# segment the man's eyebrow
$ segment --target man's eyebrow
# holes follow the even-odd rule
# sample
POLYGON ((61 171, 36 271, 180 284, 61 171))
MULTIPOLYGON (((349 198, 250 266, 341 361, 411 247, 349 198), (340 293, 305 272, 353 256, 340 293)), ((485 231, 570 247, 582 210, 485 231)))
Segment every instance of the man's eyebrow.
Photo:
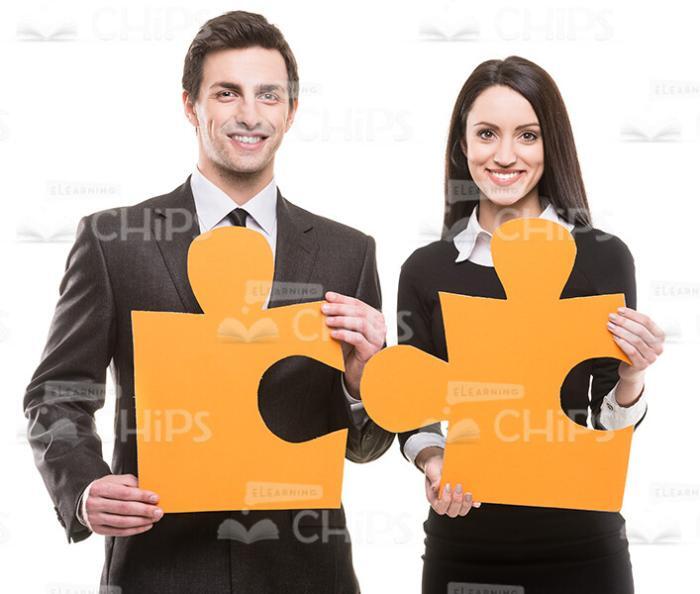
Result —
MULTIPOLYGON (((221 88, 241 93, 242 89, 240 84, 227 81, 219 81, 212 84, 210 88, 221 88)), ((256 93, 260 93, 276 91, 280 92, 284 90, 284 86, 274 83, 266 83, 255 86, 256 93)))
MULTIPOLYGON (((528 127, 539 127, 539 124, 536 122, 531 122, 533 123, 523 124, 514 128, 517 130, 528 127)), ((472 125, 475 126, 482 125, 486 125, 495 129, 501 129, 496 125, 488 122, 482 121, 474 124, 472 125)))
POLYGON ((284 86, 274 83, 265 84, 259 85, 255 88, 259 92, 267 92, 276 91, 278 92, 286 90, 284 86))
POLYGON ((209 88, 214 88, 218 87, 230 90, 237 91, 241 91, 241 87, 239 84, 226 81, 219 81, 212 84, 209 88))

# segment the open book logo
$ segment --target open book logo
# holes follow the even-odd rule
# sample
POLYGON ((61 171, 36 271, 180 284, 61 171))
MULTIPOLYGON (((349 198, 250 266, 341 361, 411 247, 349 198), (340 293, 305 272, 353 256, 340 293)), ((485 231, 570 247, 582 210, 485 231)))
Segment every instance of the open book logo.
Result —
POLYGON ((75 424, 69 418, 62 418, 57 420, 47 428, 42 423, 38 422, 33 423, 27 432, 27 436, 31 442, 39 442, 43 444, 49 444, 61 442, 66 442, 68 445, 77 443, 79 439, 77 428, 75 424))
POLYGON ((217 335, 220 340, 224 342, 244 343, 263 342, 269 342, 273 341, 279 337, 279 330, 275 322, 269 318, 258 319, 248 327, 241 321, 235 318, 225 318, 219 325, 217 331, 217 335))
POLYGON ((663 123, 651 124, 644 124, 637 122, 629 122, 623 125, 621 129, 621 140, 625 142, 677 142, 681 140, 681 126, 679 122, 675 121, 668 121, 663 123))
POLYGON ((641 545, 662 544, 677 544, 681 542, 682 536, 680 527, 675 520, 663 519, 658 519, 635 524, 628 527, 626 533, 629 544, 641 545))
POLYGON ((466 11, 464 5, 455 1, 444 3, 436 8, 431 5, 431 12, 427 12, 423 15, 419 29, 419 38, 424 41, 471 41, 478 40, 480 36, 480 27, 471 14, 466 11))
POLYGON ((267 540, 279 540, 279 530, 276 524, 269 518, 262 519, 254 524, 248 530, 240 521, 230 518, 223 521, 218 528, 217 535, 217 539, 234 540, 246 544, 250 544, 258 541, 267 540))
POLYGON ((64 23, 57 25, 48 23, 28 22, 23 22, 18 24, 16 31, 16 36, 20 41, 41 42, 55 42, 74 41, 77 37, 77 28, 75 24, 71 23, 64 23))
POLYGON ((66 221, 68 220, 59 221, 42 218, 36 218, 23 221, 18 225, 16 238, 18 242, 41 243, 63 243, 70 242, 74 239, 76 224, 74 220, 66 221))

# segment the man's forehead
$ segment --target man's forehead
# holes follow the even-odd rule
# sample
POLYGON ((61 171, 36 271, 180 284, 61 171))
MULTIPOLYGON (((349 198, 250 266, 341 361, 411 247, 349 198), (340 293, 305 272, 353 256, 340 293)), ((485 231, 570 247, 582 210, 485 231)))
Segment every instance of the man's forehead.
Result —
POLYGON ((255 47, 242 49, 225 49, 210 53, 205 57, 203 70, 204 77, 211 84, 218 81, 225 81, 242 85, 287 85, 287 74, 286 65, 280 51, 255 47))

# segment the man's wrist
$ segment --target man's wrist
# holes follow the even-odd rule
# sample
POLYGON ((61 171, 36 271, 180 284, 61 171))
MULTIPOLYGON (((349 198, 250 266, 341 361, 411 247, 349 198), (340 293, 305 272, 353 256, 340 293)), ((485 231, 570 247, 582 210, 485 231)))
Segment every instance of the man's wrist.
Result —
POLYGON ((442 457, 444 454, 444 448, 437 446, 428 446, 420 451, 416 457, 414 461, 415 465, 423 472, 427 461, 436 456, 442 457))
POLYGON ((344 386, 348 393, 354 398, 361 401, 361 397, 359 387, 359 382, 355 383, 355 382, 349 379, 348 375, 344 372, 342 377, 343 379, 344 386))

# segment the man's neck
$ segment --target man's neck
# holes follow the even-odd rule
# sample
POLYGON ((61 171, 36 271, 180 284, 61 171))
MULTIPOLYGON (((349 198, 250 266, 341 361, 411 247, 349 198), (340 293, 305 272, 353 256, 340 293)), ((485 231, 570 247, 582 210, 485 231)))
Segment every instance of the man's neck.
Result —
POLYGON ((200 161, 197 165, 198 169, 205 177, 229 196, 238 206, 242 206, 268 185, 273 178, 273 171, 272 167, 268 167, 260 171, 251 173, 242 173, 224 169, 212 163, 203 163, 200 161))

